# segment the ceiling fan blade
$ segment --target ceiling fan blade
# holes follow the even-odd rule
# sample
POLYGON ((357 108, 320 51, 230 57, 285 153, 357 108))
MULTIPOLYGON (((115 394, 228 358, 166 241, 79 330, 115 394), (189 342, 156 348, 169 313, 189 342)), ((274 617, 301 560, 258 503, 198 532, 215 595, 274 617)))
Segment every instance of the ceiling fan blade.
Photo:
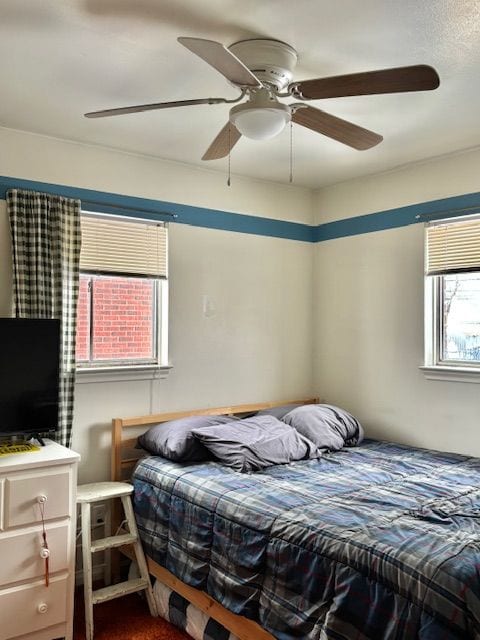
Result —
POLYGON ((178 42, 212 66, 231 82, 239 86, 254 87, 262 87, 261 83, 251 71, 232 53, 220 43, 205 39, 186 37, 178 37, 178 42))
POLYGON ((177 101, 156 103, 109 109, 91 112, 84 114, 86 118, 97 118, 135 113, 153 110, 195 105, 208 104, 218 104, 228 102, 226 99, 220 98, 205 98, 203 99, 197 99, 177 101))
POLYGON ((223 158, 228 155, 231 150, 241 137, 241 135, 235 126, 232 123, 228 122, 222 129, 213 141, 203 156, 201 160, 211 160, 223 158))
POLYGON ((437 72, 432 67, 425 65, 403 67, 324 78, 313 79, 290 84, 292 94, 305 99, 316 99, 363 95, 432 90, 437 88, 440 82, 437 72))
POLYGON ((378 144, 383 140, 382 136, 349 122, 310 106, 303 105, 292 113, 292 121, 300 125, 334 139, 344 144, 359 150, 366 150, 378 144))

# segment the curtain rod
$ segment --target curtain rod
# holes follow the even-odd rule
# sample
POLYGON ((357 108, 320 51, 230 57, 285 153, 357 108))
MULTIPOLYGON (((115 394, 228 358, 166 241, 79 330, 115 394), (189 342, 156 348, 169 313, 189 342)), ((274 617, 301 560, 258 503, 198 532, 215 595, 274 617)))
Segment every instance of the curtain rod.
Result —
POLYGON ((425 220, 426 222, 431 221, 440 220, 446 218, 461 217, 459 216, 467 215, 470 213, 480 213, 480 207, 478 204, 477 206, 469 207, 461 209, 449 210, 441 211, 441 212, 418 214, 415 217, 416 220, 425 220))
POLYGON ((178 215, 170 212, 157 212, 146 209, 142 209, 141 207, 133 207, 125 205, 120 205, 108 204, 96 201, 88 200, 81 200, 81 206, 94 207, 99 207, 102 209, 93 209, 93 212, 98 211, 98 213, 107 212, 110 210, 115 210, 119 212, 123 211, 135 213, 161 216, 169 218, 173 220, 179 217, 178 215))

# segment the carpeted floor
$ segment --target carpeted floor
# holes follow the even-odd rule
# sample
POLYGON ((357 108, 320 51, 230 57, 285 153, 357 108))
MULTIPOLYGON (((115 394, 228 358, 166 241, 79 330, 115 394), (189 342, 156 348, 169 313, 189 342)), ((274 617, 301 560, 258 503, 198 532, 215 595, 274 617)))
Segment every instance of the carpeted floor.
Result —
MULTIPOLYGON (((192 640, 189 636, 161 618, 152 618, 149 613, 147 603, 137 594, 132 594, 94 606, 94 640, 192 640)), ((75 604, 74 627, 73 640, 85 640, 84 609, 83 598, 80 592, 76 595, 75 604)))

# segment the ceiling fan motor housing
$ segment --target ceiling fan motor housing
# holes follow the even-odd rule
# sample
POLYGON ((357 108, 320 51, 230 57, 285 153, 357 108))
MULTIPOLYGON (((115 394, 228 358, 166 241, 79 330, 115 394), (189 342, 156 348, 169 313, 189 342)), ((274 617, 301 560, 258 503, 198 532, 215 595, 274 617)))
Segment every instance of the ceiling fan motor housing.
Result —
POLYGON ((292 80, 294 71, 297 61, 297 52, 289 45, 281 41, 266 39, 250 39, 240 41, 233 44, 229 47, 230 51, 245 64, 250 71, 263 83, 274 88, 279 91, 285 88, 292 80))

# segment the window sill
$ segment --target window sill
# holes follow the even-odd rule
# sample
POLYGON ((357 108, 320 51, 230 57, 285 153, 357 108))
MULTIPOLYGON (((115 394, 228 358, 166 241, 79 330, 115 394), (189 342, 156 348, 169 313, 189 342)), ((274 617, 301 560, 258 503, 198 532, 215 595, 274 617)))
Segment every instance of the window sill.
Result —
POLYGON ((454 367, 442 366, 421 366, 420 369, 428 380, 440 380, 457 382, 480 383, 480 368, 460 367, 454 367))
POLYGON ((88 368, 78 368, 76 371, 76 383, 93 383, 123 381, 148 380, 161 379, 167 378, 173 366, 169 365, 145 365, 143 366, 108 367, 88 368))

